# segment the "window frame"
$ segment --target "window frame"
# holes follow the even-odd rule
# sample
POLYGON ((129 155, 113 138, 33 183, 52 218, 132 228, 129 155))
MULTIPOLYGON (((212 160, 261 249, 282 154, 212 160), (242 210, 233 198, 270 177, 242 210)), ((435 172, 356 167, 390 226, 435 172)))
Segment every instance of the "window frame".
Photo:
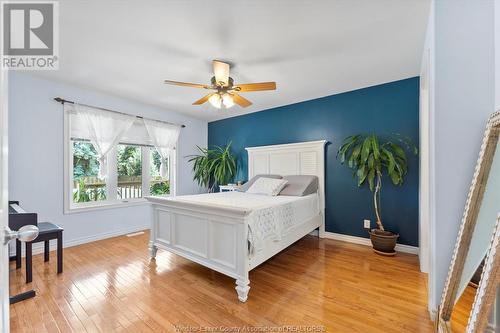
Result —
MULTIPOLYGON (((64 214, 69 214, 97 210, 143 205, 148 204, 148 201, 144 198, 151 195, 149 192, 146 196, 143 189, 149 189, 150 175, 150 149, 156 149, 152 146, 146 145, 140 145, 142 156, 142 178, 143 198, 120 199, 116 198, 118 182, 117 158, 116 147, 111 150, 108 157, 108 176, 106 182, 106 189, 107 193, 106 200, 77 203, 73 202, 73 141, 70 136, 71 128, 71 118, 68 111, 64 109, 64 161, 63 165, 64 171, 64 188, 63 192, 64 198, 64 214)), ((176 148, 169 158, 169 171, 170 193, 164 196, 175 196, 177 188, 177 163, 178 153, 176 148)), ((134 145, 127 143, 119 143, 127 145, 134 145)))

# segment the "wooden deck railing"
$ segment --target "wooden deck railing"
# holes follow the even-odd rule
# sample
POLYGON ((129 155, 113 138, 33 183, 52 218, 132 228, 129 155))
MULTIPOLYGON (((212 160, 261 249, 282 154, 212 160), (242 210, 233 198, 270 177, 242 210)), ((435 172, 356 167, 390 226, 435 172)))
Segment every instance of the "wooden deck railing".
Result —
POLYGON ((120 199, 124 199, 141 198, 142 196, 142 182, 141 180, 137 181, 130 180, 122 181, 118 180, 117 192, 120 199))
MULTIPOLYGON (((142 185, 142 181, 141 177, 126 177, 120 176, 118 180, 117 188, 117 192, 118 198, 123 199, 127 199, 140 198, 143 196, 142 185)), ((100 179, 96 177, 85 177, 85 181, 84 181, 86 189, 94 190, 105 187, 106 183, 100 179)), ((150 180, 150 184, 161 183, 165 180, 154 180, 150 180)), ((78 188, 78 181, 74 180, 74 188, 78 188)), ((149 193, 145 194, 149 196, 149 193)))

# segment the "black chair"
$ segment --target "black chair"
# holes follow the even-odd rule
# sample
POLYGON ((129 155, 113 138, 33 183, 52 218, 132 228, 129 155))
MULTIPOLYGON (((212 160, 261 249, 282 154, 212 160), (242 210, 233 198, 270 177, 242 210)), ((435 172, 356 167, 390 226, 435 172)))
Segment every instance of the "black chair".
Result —
POLYGON ((32 282, 32 247, 33 243, 45 242, 44 251, 44 260, 45 262, 49 261, 49 250, 50 240, 57 239, 57 273, 59 274, 63 272, 63 240, 62 238, 63 228, 59 226, 49 222, 39 222, 38 225, 39 230, 39 234, 37 238, 30 242, 26 242, 26 283, 32 282))

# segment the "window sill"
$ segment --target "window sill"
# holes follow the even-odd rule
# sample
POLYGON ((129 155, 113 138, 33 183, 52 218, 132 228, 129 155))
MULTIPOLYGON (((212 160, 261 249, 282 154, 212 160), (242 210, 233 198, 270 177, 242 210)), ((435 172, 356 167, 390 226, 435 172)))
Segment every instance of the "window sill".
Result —
POLYGON ((113 209, 145 205, 150 203, 145 199, 141 198, 139 199, 117 200, 118 201, 100 203, 96 204, 88 204, 78 205, 68 208, 65 207, 64 214, 69 214, 82 213, 91 211, 113 209))

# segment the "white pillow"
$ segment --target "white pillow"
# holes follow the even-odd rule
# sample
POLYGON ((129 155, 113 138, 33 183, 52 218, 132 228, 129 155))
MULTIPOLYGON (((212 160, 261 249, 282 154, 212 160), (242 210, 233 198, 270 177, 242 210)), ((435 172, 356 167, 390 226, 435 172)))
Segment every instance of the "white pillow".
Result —
POLYGON ((261 177, 256 180, 250 187, 246 192, 254 194, 262 194, 270 196, 274 196, 278 195, 288 182, 287 180, 283 179, 276 179, 261 177))

